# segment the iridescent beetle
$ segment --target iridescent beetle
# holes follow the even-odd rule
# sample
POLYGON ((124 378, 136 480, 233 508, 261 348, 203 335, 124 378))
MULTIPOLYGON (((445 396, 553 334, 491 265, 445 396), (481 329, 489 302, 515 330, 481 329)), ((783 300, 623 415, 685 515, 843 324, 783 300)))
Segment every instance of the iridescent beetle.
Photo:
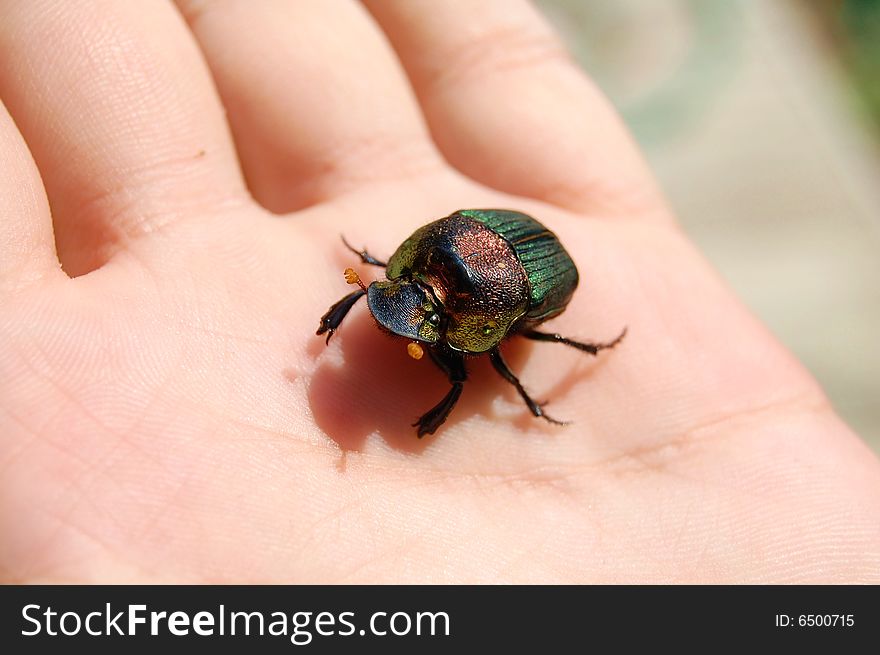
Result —
POLYGON ((346 280, 361 287, 333 305, 321 319, 317 335, 327 333, 327 343, 354 304, 366 294, 370 312, 382 328, 410 340, 408 353, 419 360, 426 349, 433 362, 447 375, 452 387, 442 400, 414 423, 419 437, 433 433, 445 421, 458 400, 467 377, 465 356, 487 354, 498 373, 515 387, 533 415, 555 424, 564 424, 547 415, 540 404, 532 399, 506 364, 498 347, 504 338, 517 334, 535 340, 562 343, 593 355, 617 345, 627 332, 625 328, 617 338, 607 343, 582 343, 557 334, 534 331, 535 326, 563 312, 579 282, 577 269, 556 235, 530 216, 511 210, 461 210, 420 228, 402 243, 387 263, 343 243, 365 263, 385 268, 387 279, 365 286, 353 269, 345 269, 346 280))

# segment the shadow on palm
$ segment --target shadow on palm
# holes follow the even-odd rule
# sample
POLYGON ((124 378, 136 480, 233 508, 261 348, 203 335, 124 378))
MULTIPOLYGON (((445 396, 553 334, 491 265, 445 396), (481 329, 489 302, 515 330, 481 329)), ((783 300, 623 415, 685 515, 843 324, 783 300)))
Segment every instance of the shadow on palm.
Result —
MULTIPOLYGON (((412 422, 444 396, 450 387, 446 377, 426 356, 417 362, 406 355, 407 339, 392 336, 377 326, 365 302, 360 302, 350 312, 329 345, 325 347, 323 335, 308 343, 307 352, 319 362, 309 384, 308 399, 317 426, 344 451, 362 451, 369 435, 376 434, 394 449, 409 453, 421 453, 477 415, 488 430, 504 433, 504 438, 515 438, 518 433, 542 433, 549 436, 564 435, 578 425, 555 426, 533 416, 513 387, 490 366, 487 355, 465 358, 469 375, 461 398, 448 419, 433 436, 418 439, 412 422), (494 401, 503 397, 511 409, 498 411, 494 401)), ((517 375, 532 358, 555 360, 549 354, 562 355, 576 365, 559 369, 549 385, 536 386, 526 377, 521 377, 522 383, 538 402, 571 402, 577 386, 599 370, 611 353, 601 353, 598 359, 560 345, 535 343, 516 334, 503 341, 502 349, 509 366, 517 375)), ((364 283, 383 276, 382 270, 363 265, 339 243, 331 239, 327 247, 345 254, 339 261, 340 270, 351 265, 364 274, 364 283)), ((543 331, 553 331, 555 321, 541 325, 543 331)), ((503 200, 505 206, 516 206, 517 198, 503 200)), ((568 416, 550 413, 553 417, 569 423, 568 416)), ((337 288, 345 290, 341 274, 337 288)), ((410 234, 405 228, 400 234, 410 234)))

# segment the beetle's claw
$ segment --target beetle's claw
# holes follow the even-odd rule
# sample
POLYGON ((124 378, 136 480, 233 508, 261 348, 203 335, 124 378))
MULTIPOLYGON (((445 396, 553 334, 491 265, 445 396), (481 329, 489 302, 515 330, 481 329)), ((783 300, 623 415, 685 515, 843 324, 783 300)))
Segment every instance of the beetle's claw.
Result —
POLYGON ((422 438, 427 434, 433 434, 439 426, 433 425, 433 426, 427 421, 422 420, 425 417, 420 417, 417 421, 410 425, 417 428, 417 436, 420 440, 422 438))
MULTIPOLYGON (((541 412, 537 416, 545 420, 550 423, 555 425, 562 426, 570 425, 572 421, 564 421, 558 420, 554 418, 539 410, 541 412)), ((545 401, 545 402, 537 404, 539 408, 543 408, 550 401, 545 401)))
POLYGON ((543 412, 543 408, 551 403, 550 399, 545 401, 536 403, 541 410, 540 417, 552 424, 562 426, 566 426, 571 424, 571 421, 566 421, 558 420, 554 418, 549 416, 543 412))
POLYGON ((445 414, 438 416, 436 412, 430 411, 417 419, 411 426, 417 427, 417 437, 420 439, 427 435, 434 434, 439 427, 445 422, 446 418, 445 414))
POLYGON ((319 336, 325 333, 327 333, 325 344, 329 344, 329 341, 335 332, 335 329, 327 326, 322 323, 322 324, 318 329, 315 334, 319 336))
POLYGON ((618 345, 624 338, 627 334, 628 330, 628 326, 624 326, 624 327, 620 334, 613 340, 604 344, 600 344, 600 349, 611 349, 618 345))

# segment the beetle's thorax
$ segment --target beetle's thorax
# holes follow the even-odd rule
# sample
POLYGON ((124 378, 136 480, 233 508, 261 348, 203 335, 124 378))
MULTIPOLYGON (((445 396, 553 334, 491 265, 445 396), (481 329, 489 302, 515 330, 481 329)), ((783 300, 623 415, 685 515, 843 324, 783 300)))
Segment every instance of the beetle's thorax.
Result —
POLYGON ((510 244, 498 234, 472 218, 456 214, 427 225, 404 242, 389 262, 387 273, 390 280, 410 279, 425 286, 443 307, 445 331, 440 338, 453 349, 473 353, 485 352, 499 343, 513 324, 527 311, 529 302, 529 281, 510 244))

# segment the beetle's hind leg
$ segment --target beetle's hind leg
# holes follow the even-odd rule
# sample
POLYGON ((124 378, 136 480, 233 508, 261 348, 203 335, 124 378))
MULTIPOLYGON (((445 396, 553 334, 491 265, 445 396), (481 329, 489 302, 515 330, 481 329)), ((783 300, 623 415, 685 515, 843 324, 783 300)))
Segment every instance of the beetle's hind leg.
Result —
POLYGON ((599 351, 613 348, 621 342, 627 333, 627 328, 624 328, 618 337, 609 342, 599 343, 592 343, 580 342, 564 337, 557 333, 546 333, 530 330, 521 333, 523 337, 539 341, 544 341, 560 343, 576 348, 595 356, 599 351))
POLYGON ((319 327, 315 334, 319 335, 327 333, 326 342, 329 344, 330 339, 347 314, 358 300, 367 293, 362 290, 358 290, 349 294, 333 305, 328 310, 321 318, 319 327))
POLYGON ((358 250, 349 244, 346 240, 344 236, 340 236, 344 244, 348 249, 359 257, 363 263, 384 268, 387 267, 387 263, 379 260, 371 255, 365 250, 358 250))
POLYGON ((460 354, 445 350, 441 351, 435 348, 431 348, 427 350, 432 360, 447 376, 452 386, 441 401, 418 419, 413 425, 417 427, 417 434, 420 439, 426 434, 433 434, 446 420, 460 397, 467 374, 463 358, 460 354))
POLYGON ((535 417, 540 417, 553 424, 560 425, 566 425, 566 422, 557 420, 547 415, 542 408, 542 404, 535 401, 529 396, 516 376, 511 372, 497 347, 489 352, 491 363, 498 373, 507 381, 515 387, 529 409, 535 417))

